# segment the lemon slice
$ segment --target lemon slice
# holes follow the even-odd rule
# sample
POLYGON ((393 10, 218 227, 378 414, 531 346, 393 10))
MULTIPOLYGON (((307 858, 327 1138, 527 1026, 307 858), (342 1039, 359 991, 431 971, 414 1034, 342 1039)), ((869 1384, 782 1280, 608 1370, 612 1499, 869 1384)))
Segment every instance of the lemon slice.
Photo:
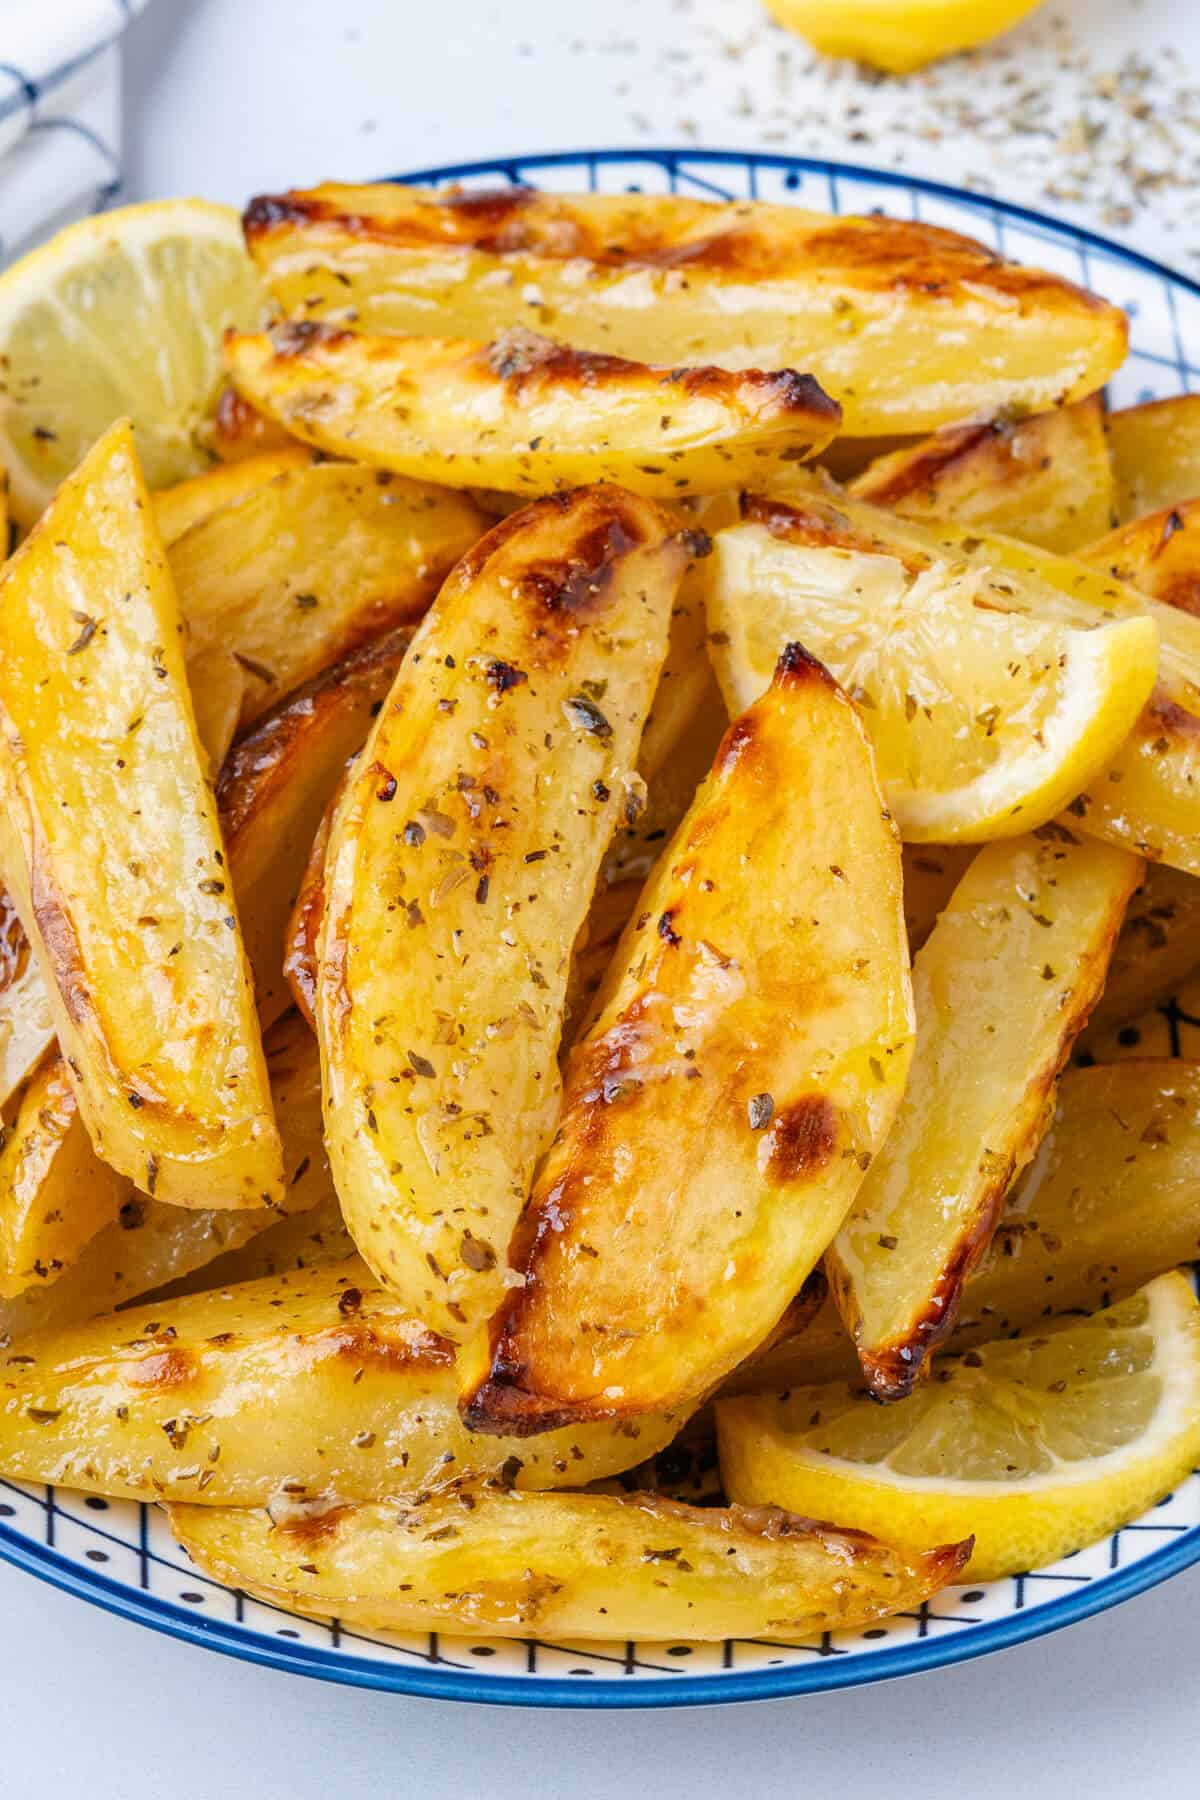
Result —
POLYGON ((73 225, 0 276, 0 354, 5 372, 0 407, 0 462, 10 474, 12 511, 20 524, 28 525, 40 514, 56 487, 117 417, 132 417, 141 465, 152 489, 195 475, 211 461, 203 442, 220 386, 222 328, 252 326, 263 317, 264 302, 256 273, 244 249, 238 215, 231 209, 191 199, 128 207, 73 225))
POLYGON ((742 1503, 770 1503, 873 1533, 899 1546, 925 1546, 975 1534, 970 1574, 984 1580, 1041 1567, 1131 1521, 1172 1489, 1200 1458, 1200 1311, 1189 1280, 1176 1272, 1158 1278, 1129 1298, 1091 1317, 942 1359, 911 1399, 880 1407, 859 1386, 837 1383, 721 1402, 717 1407, 722 1474, 729 1498, 742 1503))
POLYGON ((1044 600, 1039 588, 984 562, 916 551, 903 539, 884 544, 838 533, 834 508, 775 508, 771 525, 750 520, 718 534, 706 581, 710 648, 727 706, 739 714, 765 690, 783 644, 797 639, 828 667, 861 707, 888 802, 907 841, 980 842, 1029 830, 1049 820, 1110 765, 1154 687, 1158 628, 1144 615, 1077 625, 1044 600))
POLYGON ((853 58, 895 74, 907 73, 935 59, 984 43, 1022 20, 1041 0, 766 0, 768 8, 780 23, 805 37, 816 49, 830 56, 853 58))

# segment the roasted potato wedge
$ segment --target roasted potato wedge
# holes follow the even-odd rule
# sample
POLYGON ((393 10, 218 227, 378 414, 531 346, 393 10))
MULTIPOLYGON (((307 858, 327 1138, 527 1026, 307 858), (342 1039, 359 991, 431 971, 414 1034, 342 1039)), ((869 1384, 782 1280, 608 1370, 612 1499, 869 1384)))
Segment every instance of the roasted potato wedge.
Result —
POLYGON ((1112 412, 1107 418, 1107 428, 1117 487, 1117 522, 1122 524, 1159 510, 1179 505, 1200 497, 1200 394, 1185 394, 1112 412))
POLYGON ((131 1193, 131 1183, 99 1160, 92 1149, 63 1060, 53 1049, 30 1077, 10 1120, 0 1131, 0 1296, 7 1298, 55 1281, 98 1231, 115 1219, 131 1193))
POLYGON ((220 770, 238 728, 246 688, 246 672, 233 653, 225 649, 213 648, 200 653, 189 661, 187 672, 198 738, 207 756, 210 771, 220 770))
POLYGON ((796 645, 784 652, 772 688, 726 733, 711 774, 646 886, 598 997, 599 1014, 569 1057, 559 1127, 514 1240, 512 1261, 525 1283, 510 1292, 491 1330, 492 1363, 466 1407, 468 1422, 483 1430, 535 1432, 587 1417, 624 1416, 698 1400, 766 1338, 837 1230, 890 1126, 907 1077, 913 1027, 898 840, 880 795, 871 751, 857 711, 821 666, 796 645))
MULTIPOLYGON (((1143 1059, 1065 1071, 1059 1083, 1054 1117, 1031 1164, 1007 1195, 995 1233, 963 1287, 961 1308, 945 1347, 955 1354, 1067 1312, 1092 1312, 1132 1293, 1149 1280, 1195 1258, 1200 1248, 1200 1066, 1175 1059, 1143 1059)), ((851 1341, 831 1297, 806 1323, 802 1318, 759 1358, 733 1373, 722 1392, 776 1391, 795 1384, 854 1379, 859 1369, 851 1341)))
MULTIPOLYGON (((720 729, 724 729, 723 703, 707 650, 707 624, 701 563, 684 576, 672 616, 667 651, 640 747, 638 770, 648 785, 655 784, 668 764, 681 753, 686 757, 685 739, 696 732, 698 722, 707 714, 722 721, 720 729)), ((704 530, 712 530, 708 516, 725 521, 726 508, 708 507, 704 516, 704 530)), ((730 512, 736 503, 730 500, 730 512)))
POLYGON ((315 456, 310 447, 294 442, 287 447, 262 452, 235 462, 216 466, 202 474, 155 493, 153 499, 156 520, 163 543, 168 549, 193 526, 228 504, 238 500, 283 473, 310 464, 315 456))
POLYGON ((1132 898, 1110 962, 1104 989, 1079 1042, 1081 1048, 1102 1054, 1106 1037, 1172 995, 1200 966, 1200 879, 1163 865, 1148 865, 1140 886, 1132 898))
POLYGON ((595 487, 538 502, 500 524, 457 566, 422 625, 335 813, 326 858, 316 1011, 326 1086, 326 1126, 334 1177, 349 1228, 368 1263, 428 1326, 458 1340, 488 1319, 505 1291, 504 1255, 537 1159, 552 1133, 559 1092, 555 1063, 573 944, 586 915, 601 861, 625 798, 665 649, 674 594, 690 556, 708 548, 655 505, 612 487, 595 487))
POLYGON ((1008 416, 946 429, 912 447, 880 457, 852 481, 850 491, 858 497, 911 517, 951 517, 958 523, 1008 533, 1056 552, 1073 552, 1110 529, 1115 516, 1115 484, 1105 432, 1101 397, 1097 393, 1073 405, 1022 418, 1008 416))
POLYGON ((970 1541, 916 1554, 897 1552, 862 1533, 848 1533, 771 1509, 692 1507, 654 1495, 531 1494, 484 1485, 409 1503, 332 1508, 279 1523, 265 1510, 171 1505, 170 1526, 196 1565, 212 1578, 303 1615, 334 1618, 363 1629, 461 1631, 500 1637, 641 1641, 805 1636, 863 1625, 901 1609, 911 1610, 957 1576, 970 1553, 970 1541))
POLYGON ((37 957, 33 952, 9 894, 0 887, 0 1107, 5 1106, 54 1043, 55 1035, 49 997, 37 957))
POLYGON ((273 420, 266 418, 239 396, 233 388, 226 386, 221 393, 211 429, 212 451, 224 465, 296 448, 296 441, 273 420))
POLYGON ((448 571, 486 529, 487 520, 466 497, 349 465, 328 463, 289 470, 194 525, 175 544, 169 557, 193 657, 215 647, 233 650, 248 678, 240 725, 246 729, 293 690, 367 640, 420 618, 448 571))
POLYGON ((412 634, 403 627, 366 644, 289 697, 241 740, 221 769, 216 792, 231 881, 241 907, 244 940, 254 979, 260 1022, 266 1027, 292 1002, 283 970, 289 922, 313 842, 350 757, 360 750, 395 677, 412 634))
POLYGON ((264 334, 231 335, 225 342, 226 366, 238 391, 308 444, 412 478, 537 496, 562 487, 609 480, 642 495, 672 499, 769 481, 828 442, 839 428, 840 411, 811 377, 791 369, 728 371, 713 367, 652 367, 608 354, 580 350, 518 328, 484 343, 470 339, 369 336, 302 319, 280 324, 264 334))
POLYGON ((23 1337, 17 1355, 0 1354, 0 1466, 11 1476, 134 1498, 168 1494, 210 1503, 265 1507, 283 1491, 291 1504, 321 1496, 364 1501, 423 1491, 477 1475, 500 1475, 533 1489, 610 1476, 662 1448, 681 1421, 650 1416, 627 1426, 602 1423, 567 1429, 532 1446, 469 1434, 458 1419, 454 1347, 415 1321, 355 1256, 346 1262, 143 1306, 62 1330, 23 1337))
POLYGON ((1089 545, 1080 557, 1090 565, 1165 604, 1200 618, 1200 497, 1137 518, 1089 545))
MULTIPOLYGON (((291 1223, 291 1214, 312 1214, 316 1230, 318 1216, 325 1208, 325 1232, 332 1246, 336 1238, 329 1212, 338 1218, 322 1137, 319 1059, 312 1034, 296 1012, 285 1015, 267 1035, 265 1046, 276 1113, 280 1125, 287 1182, 282 1219, 279 1210, 189 1210, 161 1203, 133 1190, 121 1208, 118 1220, 105 1226, 81 1248, 76 1260, 48 1286, 26 1290, 13 1300, 0 1300, 0 1338, 14 1338, 51 1326, 71 1324, 114 1309, 138 1297, 176 1283, 260 1235, 269 1236, 291 1223)), ((263 1268, 247 1266, 247 1276, 290 1264, 292 1252, 280 1244, 280 1263, 269 1257, 263 1268)), ((342 1237, 338 1252, 345 1257, 353 1247, 342 1237)), ((223 1272, 212 1279, 230 1280, 223 1272)))
POLYGON ((91 1139, 102 1159, 164 1202, 209 1208, 279 1204, 283 1171, 249 978, 210 788, 206 782, 182 660, 182 624, 127 422, 113 427, 61 489, 43 521, 0 575, 0 869, 46 980, 55 1028, 91 1139))
POLYGON ((1028 413, 1080 398, 1100 387, 1126 355, 1127 326, 1122 312, 1057 277, 1004 262, 974 241, 929 225, 880 217, 836 217, 752 202, 718 205, 677 195, 551 195, 524 188, 457 194, 386 184, 351 186, 329 183, 311 190, 257 198, 244 215, 247 243, 284 313, 356 324, 364 330, 487 337, 506 327, 552 328, 578 347, 670 366, 706 362, 729 368, 803 366, 843 405, 847 434, 919 433, 1014 407, 1028 413))
POLYGON ((1033 836, 986 846, 974 858, 913 964, 917 1035, 909 1086, 888 1141, 876 1158, 826 1259, 826 1273, 875 1398, 897 1400, 910 1392, 931 1350, 952 1330, 964 1281, 990 1239, 1010 1180, 1030 1159, 1048 1122, 1047 1107, 1059 1073, 1098 996, 1127 903, 1144 866, 1129 853, 1051 827, 1033 836))
POLYGON ((324 922, 325 870, 331 826, 346 777, 342 781, 319 824, 302 874, 297 897, 286 927, 283 973, 295 1005, 313 1031, 318 1030, 316 1022, 319 936, 324 922))

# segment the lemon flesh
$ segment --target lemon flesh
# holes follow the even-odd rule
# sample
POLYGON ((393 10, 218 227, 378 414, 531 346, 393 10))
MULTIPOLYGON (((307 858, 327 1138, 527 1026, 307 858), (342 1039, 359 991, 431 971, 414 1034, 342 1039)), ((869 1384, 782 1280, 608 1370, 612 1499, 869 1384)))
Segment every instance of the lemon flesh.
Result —
POLYGON ((10 471, 12 512, 22 526, 37 518, 57 486, 117 417, 133 419, 138 456, 150 488, 163 487, 198 473, 212 461, 204 443, 221 382, 223 328, 253 326, 263 315, 262 291, 243 245, 238 217, 232 209, 188 200, 128 207, 70 227, 0 276, 0 355, 4 360, 3 392, 0 396, 0 462, 10 471))
POLYGON ((1035 9, 1041 0, 765 0, 776 21, 804 37, 815 48, 828 56, 852 58, 894 74, 906 74, 936 59, 983 44, 1013 26, 1035 9))
POLYGON ((874 1533, 886 1541, 914 1548, 975 1534, 970 1575, 986 1580, 1041 1567, 1131 1521, 1171 1490, 1200 1458, 1200 1313, 1190 1281, 1176 1273, 1161 1277, 1117 1305, 1084 1319, 941 1359, 912 1398, 881 1408, 856 1384, 834 1383, 721 1402, 717 1407, 723 1481, 731 1500, 777 1505, 874 1533))
POLYGON ((919 567, 898 554, 817 542, 786 541, 762 524, 748 522, 719 533, 707 578, 708 622, 714 664, 730 713, 740 713, 764 691, 783 643, 797 639, 826 665, 861 707, 890 807, 906 841, 968 842, 1022 833, 1050 820, 1111 763, 1154 687, 1158 634, 1149 616, 1076 626, 1033 588, 978 562, 938 557, 919 567))

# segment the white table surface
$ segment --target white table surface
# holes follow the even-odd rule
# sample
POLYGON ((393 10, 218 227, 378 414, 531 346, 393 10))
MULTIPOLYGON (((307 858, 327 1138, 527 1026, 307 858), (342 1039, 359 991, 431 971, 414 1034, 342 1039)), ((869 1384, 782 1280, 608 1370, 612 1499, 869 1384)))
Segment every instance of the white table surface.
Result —
MULTIPOLYGON (((338 1689, 229 1661, 112 1618, 0 1565, 0 1794, 7 1800, 78 1795, 107 1800, 162 1793, 184 1800, 315 1800, 335 1790, 373 1796, 597 1796, 663 1791, 762 1796, 920 1791, 923 1799, 1088 1793, 1089 1800, 1195 1791, 1194 1721, 1200 1714, 1200 1570, 1071 1630, 975 1664, 866 1690, 733 1708, 601 1716, 460 1706, 338 1689)), ((754 0, 293 0, 156 0, 127 45, 128 156, 131 197, 193 191, 236 202, 255 190, 520 150, 681 141, 743 147, 764 143, 905 166, 954 179, 966 164, 889 126, 866 150, 823 125, 805 141, 759 98, 788 84, 793 114, 804 109, 805 57, 762 29, 754 0)), ((1171 42, 1200 82, 1200 9, 1174 0, 1050 0, 1102 62, 1133 45, 1157 58, 1171 42)), ((1126 235, 1194 270, 1187 201, 1135 221, 1126 235)), ((1037 178, 1027 161, 987 151, 998 192, 1036 201, 1037 178)), ((1068 85, 1030 34, 1028 67, 1068 85)), ((881 118, 892 103, 885 91, 867 110, 881 118)))

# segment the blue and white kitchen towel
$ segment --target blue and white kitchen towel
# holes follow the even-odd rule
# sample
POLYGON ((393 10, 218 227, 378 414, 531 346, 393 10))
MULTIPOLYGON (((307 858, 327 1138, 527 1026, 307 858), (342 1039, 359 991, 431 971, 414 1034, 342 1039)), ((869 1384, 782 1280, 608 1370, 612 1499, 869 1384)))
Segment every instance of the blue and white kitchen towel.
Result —
POLYGON ((62 225, 105 206, 120 185, 120 71, 118 38, 148 0, 0 0, 0 264, 62 225))

